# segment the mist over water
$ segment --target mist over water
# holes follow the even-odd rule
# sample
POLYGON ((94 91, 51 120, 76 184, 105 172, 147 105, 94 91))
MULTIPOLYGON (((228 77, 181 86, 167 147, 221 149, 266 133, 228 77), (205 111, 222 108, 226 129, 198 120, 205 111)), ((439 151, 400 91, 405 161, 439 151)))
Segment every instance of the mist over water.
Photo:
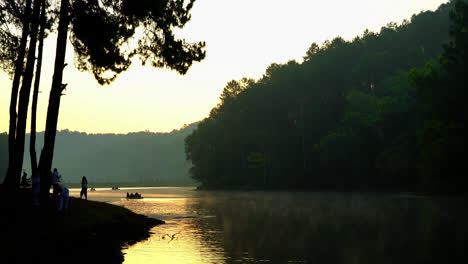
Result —
POLYGON ((124 249, 126 263, 314 263, 423 263, 466 262, 468 228, 466 224, 468 217, 463 205, 467 199, 432 198, 403 195, 344 193, 258 192, 214 192, 196 191, 191 188, 143 188, 114 190, 99 189, 95 192, 89 192, 89 199, 104 201, 129 208, 134 212, 161 219, 168 223, 152 229, 153 234, 149 239, 124 249), (126 193, 140 192, 145 199, 139 200, 124 200, 126 193))

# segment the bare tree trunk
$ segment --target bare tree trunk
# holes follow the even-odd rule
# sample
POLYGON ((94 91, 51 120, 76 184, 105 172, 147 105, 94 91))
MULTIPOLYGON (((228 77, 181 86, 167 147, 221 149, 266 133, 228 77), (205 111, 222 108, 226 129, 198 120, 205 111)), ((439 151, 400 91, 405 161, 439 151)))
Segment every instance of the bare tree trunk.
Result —
POLYGON ((50 93, 46 124, 46 128, 44 136, 44 146, 41 152, 39 167, 41 178, 41 205, 45 206, 47 203, 50 186, 50 172, 52 164, 57 126, 61 95, 66 85, 62 84, 63 74, 63 70, 65 66, 65 59, 69 18, 68 9, 69 11, 69 0, 62 0, 61 5, 59 21, 57 42, 56 55, 52 85, 50 93))
POLYGON ((29 35, 30 14, 31 10, 31 0, 26 0, 23 22, 23 30, 21 38, 20 43, 18 54, 15 64, 15 70, 12 88, 9 113, 10 113, 9 133, 8 146, 9 156, 9 160, 7 174, 4 180, 4 184, 10 189, 14 189, 16 176, 14 172, 16 171, 15 145, 16 133, 16 128, 17 114, 16 110, 18 97, 19 86, 21 78, 23 71, 24 59, 26 51, 27 39, 29 35))
POLYGON ((21 171, 23 163, 24 155, 25 138, 27 115, 28 109, 34 69, 36 58, 36 51, 37 39, 39 24, 39 17, 41 0, 34 0, 33 9, 33 14, 31 26, 31 32, 26 66, 19 95, 17 126, 15 147, 16 165, 14 173, 15 173, 15 183, 19 188, 21 171))
POLYGON ((38 54, 38 58, 36 68, 33 96, 31 115, 31 124, 30 147, 30 154, 31 164, 32 176, 36 176, 38 166, 37 163, 37 158, 35 145, 36 141, 36 117, 39 88, 41 74, 43 51, 43 47, 45 31, 46 21, 46 4, 45 0, 41 0, 41 7, 40 30, 39 35, 38 54))

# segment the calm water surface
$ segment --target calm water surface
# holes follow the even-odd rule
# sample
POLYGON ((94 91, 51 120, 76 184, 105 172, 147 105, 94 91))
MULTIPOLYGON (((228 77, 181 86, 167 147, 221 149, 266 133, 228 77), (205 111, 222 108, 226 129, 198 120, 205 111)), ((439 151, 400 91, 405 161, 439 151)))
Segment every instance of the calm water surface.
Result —
MULTIPOLYGON (((98 188, 96 192, 88 192, 89 199, 107 202, 125 207, 137 213, 164 220, 166 224, 152 228, 153 235, 148 239, 124 249, 126 263, 172 263, 176 264, 205 263, 410 263, 468 263, 468 228, 467 199, 417 197, 409 195, 398 195, 283 192, 216 192, 196 191, 192 188, 122 188, 116 191, 98 188), (139 200, 124 200, 126 193, 140 192, 145 199, 139 200)), ((72 190, 71 195, 79 198, 79 190, 72 190)))

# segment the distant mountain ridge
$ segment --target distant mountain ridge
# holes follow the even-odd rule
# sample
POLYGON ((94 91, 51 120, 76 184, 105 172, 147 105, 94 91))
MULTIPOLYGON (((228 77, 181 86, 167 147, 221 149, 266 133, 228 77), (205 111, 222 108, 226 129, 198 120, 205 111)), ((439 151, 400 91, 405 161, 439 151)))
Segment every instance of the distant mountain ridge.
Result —
MULTIPOLYGON (((136 132, 125 134, 114 134, 110 133, 100 134, 90 134, 66 130, 58 131, 56 139, 53 166, 57 168, 62 175, 65 182, 79 182, 82 176, 86 176, 90 182, 153 182, 163 185, 181 185, 194 184, 188 175, 189 163, 185 160, 184 149, 184 138, 196 128, 197 122, 167 133, 141 132, 136 132)), ((0 158, 1 179, 3 179, 7 166, 8 159, 7 154, 7 134, 2 134, 0 139, 2 148, 0 158)), ((29 147, 29 133, 26 137, 26 146, 23 167, 27 173, 31 174, 29 147)), ((43 142, 43 132, 37 134, 36 152, 39 157, 43 142)))

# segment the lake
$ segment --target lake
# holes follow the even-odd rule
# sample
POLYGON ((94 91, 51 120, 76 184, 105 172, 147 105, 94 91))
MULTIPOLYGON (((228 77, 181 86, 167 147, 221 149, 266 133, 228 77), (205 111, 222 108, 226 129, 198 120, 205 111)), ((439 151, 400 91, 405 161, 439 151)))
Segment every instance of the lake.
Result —
MULTIPOLYGON (((88 191, 89 199, 123 206, 137 213, 164 220, 167 224, 154 227, 150 238, 124 249, 126 263, 278 263, 413 263, 468 263, 468 227, 467 198, 433 198, 416 196, 408 194, 386 194, 250 191, 197 191, 190 187, 158 188, 123 188, 116 190, 97 188, 95 192, 88 191), (128 200, 124 198, 127 193, 141 193, 144 199, 138 200, 128 200)), ((71 196, 79 197, 79 190, 71 189, 71 196)))

